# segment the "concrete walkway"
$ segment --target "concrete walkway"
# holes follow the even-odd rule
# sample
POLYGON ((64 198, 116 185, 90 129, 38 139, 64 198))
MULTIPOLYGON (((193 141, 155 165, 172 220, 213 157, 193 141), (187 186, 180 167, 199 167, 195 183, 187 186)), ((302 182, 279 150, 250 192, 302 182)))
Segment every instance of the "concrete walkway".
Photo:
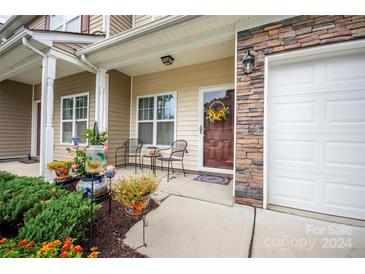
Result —
MULTIPOLYGON (((199 200, 171 195, 161 203, 160 207, 147 215, 148 226, 146 230, 147 247, 142 247, 137 250, 149 257, 216 257, 220 258, 229 257, 248 257, 252 235, 254 215, 254 208, 240 205, 227 206, 199 200)), ((256 209, 256 222, 251 253, 251 257, 365 257, 365 227, 359 227, 337 224, 268 210, 256 209)), ((125 243, 134 248, 142 246, 142 224, 140 221, 130 229, 126 236, 125 243)))
MULTIPOLYGON (((150 257, 247 257, 250 237, 242 237, 242 235, 251 235, 252 231, 253 213, 253 208, 238 205, 231 207, 171 195, 158 208, 147 215, 148 226, 146 230, 147 247, 143 247, 137 250, 150 257)), ((127 234, 125 243, 134 248, 139 247, 142 243, 142 223, 137 223, 127 234)))
POLYGON ((19 176, 39 176, 39 163, 37 163, 27 164, 16 161, 13 161, 9 162, 4 162, 0 163, 0 171, 6 171, 15 174, 19 176))

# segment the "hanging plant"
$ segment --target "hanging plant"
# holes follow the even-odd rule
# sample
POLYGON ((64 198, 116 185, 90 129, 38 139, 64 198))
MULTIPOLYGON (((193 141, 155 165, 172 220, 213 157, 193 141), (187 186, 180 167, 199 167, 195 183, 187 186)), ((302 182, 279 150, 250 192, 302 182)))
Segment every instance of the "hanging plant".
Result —
POLYGON ((214 101, 205 111, 207 115, 206 118, 208 120, 213 123, 220 122, 226 120, 229 113, 229 107, 225 106, 223 102, 221 101, 214 101))

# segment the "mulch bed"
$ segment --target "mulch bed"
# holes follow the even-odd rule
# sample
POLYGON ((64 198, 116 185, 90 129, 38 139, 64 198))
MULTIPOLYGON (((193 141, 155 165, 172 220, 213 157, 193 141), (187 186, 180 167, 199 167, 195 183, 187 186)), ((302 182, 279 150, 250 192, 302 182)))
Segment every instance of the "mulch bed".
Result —
MULTIPOLYGON (((125 213, 121 204, 112 200, 112 208, 110 216, 109 213, 109 200, 107 199, 101 203, 101 207, 97 212, 93 227, 93 246, 97 246, 100 252, 99 257, 108 258, 122 258, 126 257, 131 258, 141 258, 147 257, 123 243, 126 234, 133 225, 142 219, 142 217, 131 217, 125 213)), ((158 207, 158 203, 151 199, 148 207, 145 212, 148 212, 158 207)), ((141 242, 142 240, 142 234, 141 236, 141 242)))

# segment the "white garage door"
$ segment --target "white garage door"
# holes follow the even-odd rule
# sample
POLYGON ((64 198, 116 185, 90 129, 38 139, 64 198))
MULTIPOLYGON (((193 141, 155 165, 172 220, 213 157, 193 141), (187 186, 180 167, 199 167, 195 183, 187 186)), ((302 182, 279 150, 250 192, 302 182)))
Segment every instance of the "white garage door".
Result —
POLYGON ((268 118, 268 203, 329 214, 359 219, 365 219, 365 54, 353 54, 344 56, 319 59, 269 67, 268 118))

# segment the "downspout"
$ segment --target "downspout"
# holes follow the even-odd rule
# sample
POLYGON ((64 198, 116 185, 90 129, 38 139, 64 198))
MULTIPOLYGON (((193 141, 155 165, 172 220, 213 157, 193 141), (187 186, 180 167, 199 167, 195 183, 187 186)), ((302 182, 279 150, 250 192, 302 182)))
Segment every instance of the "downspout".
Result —
MULTIPOLYGON (((46 115, 46 110, 47 94, 44 90, 44 88, 42 85, 41 102, 41 137, 40 158, 40 175, 45 178, 45 172, 44 174, 45 168, 45 143, 46 115)), ((25 37, 23 37, 22 40, 22 44, 29 50, 34 52, 42 57, 42 79, 46 78, 48 68, 47 55, 29 44, 29 40, 25 37)), ((43 84, 45 82, 42 80, 43 84)))

